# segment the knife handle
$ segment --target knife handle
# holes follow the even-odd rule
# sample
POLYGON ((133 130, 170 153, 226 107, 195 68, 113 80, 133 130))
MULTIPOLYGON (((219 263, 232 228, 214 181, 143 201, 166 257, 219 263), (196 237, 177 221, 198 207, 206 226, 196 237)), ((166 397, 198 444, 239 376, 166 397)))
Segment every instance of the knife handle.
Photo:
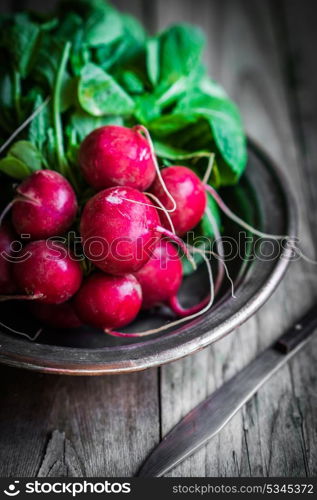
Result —
POLYGON ((298 321, 283 335, 279 338, 274 346, 275 348, 284 354, 288 354, 306 339, 315 328, 317 328, 317 304, 316 304, 298 321))

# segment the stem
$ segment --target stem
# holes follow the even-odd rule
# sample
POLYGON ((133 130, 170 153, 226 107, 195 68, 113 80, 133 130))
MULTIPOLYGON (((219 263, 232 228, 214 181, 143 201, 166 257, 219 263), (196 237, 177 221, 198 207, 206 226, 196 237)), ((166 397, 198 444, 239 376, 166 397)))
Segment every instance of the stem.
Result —
POLYGON ((48 103, 52 97, 48 96, 42 104, 36 108, 32 114, 21 124, 3 144, 0 148, 0 154, 4 151, 21 131, 39 114, 48 103))
POLYGON ((189 251, 187 246, 183 240, 178 236, 167 229, 163 227, 157 225, 156 230, 157 231, 171 239, 174 243, 178 244, 183 251, 187 258, 190 262, 192 265, 194 270, 196 270, 197 266, 190 252, 189 251))
POLYGON ((184 76, 177 80, 172 86, 168 88, 169 89, 158 98, 157 104, 163 108, 169 105, 175 100, 177 99, 180 94, 184 93, 187 87, 187 77, 184 76))
POLYGON ((236 296, 234 292, 234 283, 231 277, 227 266, 223 258, 219 256, 219 255, 212 251, 196 249, 199 250, 203 255, 203 253, 207 253, 211 255, 217 259, 222 265, 229 281, 231 286, 231 294, 232 298, 236 298, 236 296))
POLYGON ((33 337, 24 332, 19 331, 12 328, 0 322, 0 325, 5 328, 14 333, 25 337, 32 341, 35 341, 43 331, 41 327, 38 331, 37 331, 33 337))
POLYGON ((213 153, 211 153, 209 157, 208 164, 206 171, 202 180, 203 183, 206 184, 207 184, 211 174, 213 167, 215 158, 215 154, 213 153))
POLYGON ((0 216, 0 226, 2 226, 3 221, 8 212, 10 211, 15 202, 15 199, 12 200, 12 201, 8 203, 8 204, 4 209, 0 216))
POLYGON ((205 189, 211 194, 213 198, 219 206, 222 211, 230 218, 239 225, 248 231, 260 237, 265 238, 280 240, 281 239, 289 239, 289 236, 285 235, 274 235, 267 233, 262 232, 254 228, 232 212, 230 209, 224 202, 220 196, 214 188, 209 185, 205 184, 205 189))
POLYGON ((217 294, 222 284, 224 276, 224 268, 223 264, 224 256, 224 250, 221 235, 216 221, 214 217, 211 212, 210 208, 207 205, 206 213, 213 230, 216 244, 217 248, 217 252, 219 256, 219 259, 217 259, 217 276, 215 284, 215 294, 217 294))
POLYGON ((222 211, 230 218, 239 225, 248 231, 262 238, 266 238, 276 240, 285 240, 289 243, 289 247, 292 251, 296 251, 298 255, 308 262, 312 264, 317 265, 317 261, 308 257, 302 252, 301 248, 296 246, 296 242, 293 238, 288 235, 275 235, 257 230, 247 223, 242 220, 241 218, 234 214, 224 202, 214 188, 209 185, 205 184, 205 188, 213 197, 216 202, 219 206, 222 211))
MULTIPOLYGON (((211 213, 210 209, 208 207, 206 213, 212 226, 218 251, 218 255, 213 253, 211 254, 217 258, 217 277, 214 286, 214 291, 215 297, 219 291, 222 284, 225 272, 226 271, 228 276, 228 271, 224 263, 223 258, 224 253, 222 241, 220 233, 215 219, 211 213)), ((185 308, 181 305, 177 296, 174 296, 169 299, 168 304, 172 311, 176 314, 181 317, 185 317, 193 314, 199 311, 207 305, 210 299, 210 295, 201 300, 201 302, 196 305, 189 308, 185 308)), ((229 275, 230 281, 233 287, 232 281, 229 275)), ((235 293, 232 291, 233 297, 235 293)), ((195 247, 191 247, 192 250, 195 247)), ((208 254, 208 251, 204 252, 208 254)), ((203 252, 204 250, 200 251, 203 252)))
POLYGON ((202 309, 208 304, 210 299, 210 294, 206 297, 199 303, 194 306, 188 308, 184 308, 180 303, 178 297, 175 295, 168 300, 167 304, 170 308, 177 316, 182 317, 186 317, 191 315, 194 314, 202 309))
POLYGON ((14 71, 14 86, 13 84, 14 92, 14 101, 18 120, 20 120, 21 114, 21 107, 20 103, 21 91, 21 77, 19 72, 18 71, 14 71))
POLYGON ((172 203, 173 208, 171 209, 166 209, 168 213, 169 212, 173 212, 177 209, 177 205, 174 199, 171 194, 170 194, 162 177, 159 165, 158 164, 153 144, 150 134, 146 127, 145 127, 141 125, 137 125, 133 128, 139 132, 143 132, 147 141, 149 145, 152 158, 157 174, 159 180, 165 193, 169 199, 172 203))
MULTIPOLYGON (((35 200, 28 196, 26 195, 20 194, 17 196, 10 202, 8 204, 0 215, 0 227, 2 224, 4 219, 8 212, 12 209, 13 205, 17 202, 27 202, 40 207, 40 203, 36 200, 35 200)), ((17 190, 18 194, 19 192, 19 187, 17 190)))
POLYGON ((169 223, 171 230, 173 234, 176 234, 174 226, 171 218, 167 210, 162 203, 156 196, 151 193, 147 192, 144 192, 145 195, 150 198, 154 200, 158 205, 159 206, 151 205, 152 206, 158 210, 162 210, 164 213, 169 223))
POLYGON ((66 42, 63 51, 58 71, 56 75, 55 86, 53 96, 53 115, 56 138, 57 146, 57 156, 60 172, 61 174, 65 175, 67 170, 67 162, 64 151, 62 125, 60 107, 60 102, 62 83, 66 67, 70 52, 71 46, 71 42, 66 42))

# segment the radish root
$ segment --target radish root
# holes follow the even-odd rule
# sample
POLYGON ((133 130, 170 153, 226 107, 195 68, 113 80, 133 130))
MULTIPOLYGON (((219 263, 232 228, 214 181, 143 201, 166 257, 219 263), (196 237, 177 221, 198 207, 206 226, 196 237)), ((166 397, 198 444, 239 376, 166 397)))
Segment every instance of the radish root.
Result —
POLYGON ((203 183, 206 185, 210 177, 213 167, 215 158, 215 154, 213 153, 211 153, 209 157, 208 164, 206 171, 202 180, 203 183))
POLYGON ((44 295, 41 293, 37 293, 39 294, 29 295, 0 295, 0 302, 1 302, 12 300, 35 300, 44 298, 44 295))
POLYGON ((11 332, 27 338, 31 341, 35 341, 39 336, 42 333, 43 329, 41 328, 38 330, 37 331, 33 337, 32 337, 28 334, 24 332, 16 330, 8 326, 1 322, 0 321, 0 325, 11 332))
POLYGON ((172 233, 175 234, 176 234, 174 226, 171 218, 167 210, 162 203, 156 196, 151 193, 147 192, 144 192, 144 194, 154 200, 159 206, 160 207, 154 207, 156 206, 152 205, 154 208, 161 209, 164 213, 168 221, 171 228, 172 233))
POLYGON ((179 237, 178 236, 167 229, 163 227, 159 226, 157 226, 156 230, 162 234, 166 236, 171 239, 174 243, 178 244, 183 251, 195 271, 197 269, 197 265, 188 249, 188 248, 185 242, 179 237))
POLYGON ((209 185, 205 184, 205 189, 209 192, 220 208, 227 216, 239 225, 248 231, 262 238, 266 238, 279 240, 284 239, 289 239, 289 236, 285 235, 275 235, 267 233, 262 232, 254 228, 232 212, 230 208, 226 205, 220 196, 214 188, 209 185))
POLYGON ((210 208, 207 205, 206 214, 211 225, 214 233, 217 249, 217 253, 219 257, 217 260, 218 265, 217 272, 217 276, 215 282, 215 296, 218 293, 222 284, 224 276, 224 267, 223 263, 224 257, 224 250, 223 246, 222 239, 217 223, 214 217, 211 212, 210 208))
POLYGON ((166 195, 172 203, 172 209, 165 209, 169 212, 173 212, 175 211, 177 207, 176 203, 174 199, 168 190, 161 174, 160 168, 158 164, 153 144, 150 134, 146 127, 145 127, 141 125, 137 125, 133 128, 136 130, 143 133, 149 145, 151 153, 152 158, 158 178, 166 195))
POLYGON ((210 294, 206 297, 199 303, 195 305, 188 308, 184 308, 180 303, 178 298, 176 294, 168 300, 167 304, 170 308, 177 316, 182 317, 187 317, 193 314, 194 314, 202 309, 208 304, 210 299, 210 294))
POLYGON ((21 131, 39 114, 49 102, 51 98, 49 95, 42 104, 36 108, 34 112, 19 126, 7 140, 0 148, 0 154, 4 151, 21 131))
MULTIPOLYGON (((17 196, 10 202, 8 204, 4 209, 0 216, 0 226, 1 226, 5 217, 12 208, 15 203, 19 201, 28 202, 38 206, 40 205, 40 203, 34 199, 28 196, 21 194, 17 196)), ((17 188, 17 192, 19 192, 18 190, 17 188)))

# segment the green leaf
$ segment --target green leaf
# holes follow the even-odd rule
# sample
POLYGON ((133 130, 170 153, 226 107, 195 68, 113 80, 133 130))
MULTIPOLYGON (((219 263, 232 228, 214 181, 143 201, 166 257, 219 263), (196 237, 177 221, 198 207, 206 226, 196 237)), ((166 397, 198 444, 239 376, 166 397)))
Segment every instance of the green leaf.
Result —
POLYGON ((246 165, 247 156, 246 149, 246 141, 241 119, 238 109, 229 99, 221 97, 214 97, 202 93, 198 91, 193 91, 181 100, 176 107, 175 113, 179 112, 204 118, 209 123, 214 140, 221 157, 223 164, 219 163, 221 179, 222 184, 229 184, 236 183, 244 170, 246 165))
POLYGON ((82 69, 91 59, 91 52, 88 47, 83 41, 83 30, 78 30, 75 34, 73 38, 73 42, 70 57, 71 62, 72 70, 76 76, 79 76, 82 69))
POLYGON ((10 108, 13 104, 13 94, 12 81, 9 74, 5 73, 0 75, 0 102, 1 110, 3 107, 10 108))
POLYGON ((138 20, 132 16, 127 14, 122 14, 121 17, 124 27, 124 31, 123 38, 128 39, 130 43, 132 50, 138 49, 145 44, 146 38, 147 36, 144 28, 138 20))
POLYGON ((76 104, 77 98, 76 94, 77 92, 77 78, 71 78, 65 71, 62 81, 60 96, 60 109, 62 113, 71 107, 71 106, 76 104))
POLYGON ((134 115, 137 121, 143 124, 146 124, 151 121, 154 120, 160 116, 160 109, 157 105, 156 99, 153 95, 149 94, 143 94, 145 95, 135 97, 135 108, 134 115))
POLYGON ((164 115, 150 122, 148 125, 149 130, 159 137, 164 137, 168 136, 185 128, 190 124, 197 122, 198 120, 197 116, 191 115, 191 116, 184 113, 172 113, 174 114, 164 115))
POLYGON ((82 31, 83 21, 79 14, 71 11, 63 14, 63 18, 59 18, 59 22, 58 27, 56 31, 56 36, 61 39, 65 42, 73 39, 76 35, 78 31, 82 31))
POLYGON ((38 170, 40 170, 43 162, 43 158, 40 152, 31 142, 22 140, 13 144, 8 153, 8 156, 14 157, 25 164, 32 172, 38 170))
POLYGON ((12 17, 10 22, 8 22, 3 34, 4 42, 15 69, 24 77, 28 74, 31 68, 34 57, 41 32, 40 26, 31 21, 27 13, 21 13, 13 16, 12 17))
POLYGON ((84 38, 87 44, 91 46, 96 46, 109 43, 115 40, 121 36, 122 32, 122 24, 121 19, 118 13, 113 9, 109 7, 106 12, 97 11, 90 16, 87 20, 85 27, 84 34, 84 38))
POLYGON ((80 142, 91 132, 95 129, 99 127, 111 124, 112 125, 123 125, 123 121, 121 117, 117 116, 108 116, 96 117, 89 114, 81 110, 77 110, 76 112, 71 115, 70 121, 70 125, 68 131, 69 135, 73 129, 76 133, 80 142))
POLYGON ((159 36, 160 50, 160 82, 162 82, 168 87, 178 80, 181 76, 186 76, 194 70, 200 64, 202 51, 205 43, 205 38, 201 30, 191 25, 182 24, 170 27, 159 36))
POLYGON ((10 134, 14 125, 14 117, 12 111, 13 105, 14 107, 13 96, 14 94, 12 80, 8 73, 3 73, 0 77, 0 107, 1 111, 0 116, 0 125, 3 130, 10 134))
POLYGON ((82 70, 78 88, 78 99, 83 109, 94 116, 113 115, 129 115, 133 112, 134 106, 134 101, 119 85, 112 77, 97 66, 89 62, 82 70))
MULTIPOLYGON (((221 219, 220 212, 219 208, 213 197, 208 193, 207 194, 207 207, 214 218, 216 222, 218 227, 220 227, 221 223, 221 219)), ((206 213, 205 213, 199 225, 199 233, 204 236, 213 237, 215 236, 214 233, 213 227, 206 213)))
POLYGON ((27 141, 18 141, 11 147, 6 157, 0 160, 0 171, 16 179, 21 180, 28 176, 35 171, 41 169, 43 159, 41 154, 33 144, 27 141))
POLYGON ((75 15, 80 18, 81 24, 83 31, 83 42, 92 47, 109 43, 119 38, 122 34, 123 28, 120 14, 111 6, 107 3, 103 1, 89 0, 80 0, 74 1, 65 1, 60 3, 60 10, 62 14, 65 9, 70 10, 66 23, 62 30, 68 34, 67 40, 73 40, 68 35, 73 33, 73 26, 78 24, 75 15))
POLYGON ((199 90, 203 93, 210 96, 228 99, 228 97, 225 91, 222 86, 210 78, 209 76, 205 75, 201 80, 199 83, 199 90))
POLYGON ((197 151, 191 152, 171 146, 170 144, 157 141, 153 140, 156 154, 160 157, 172 160, 182 160, 193 159, 201 157, 209 157, 211 153, 207 151, 197 151))
POLYGON ((44 150, 45 152, 45 157, 47 158, 48 164, 52 169, 56 169, 57 161, 58 163, 57 154, 57 147, 56 136, 53 127, 49 127, 47 131, 47 141, 46 141, 44 150))
POLYGON ((160 47, 159 38, 150 38, 146 43, 146 61, 147 73, 150 81, 153 86, 156 86, 159 80, 160 72, 160 50, 159 52, 160 47))
MULTIPOLYGON (((54 87, 59 67, 65 44, 63 41, 48 37, 46 37, 41 45, 34 69, 34 77, 42 87, 52 90, 54 87)), ((66 70, 63 77, 63 86, 66 86, 70 77, 66 70)))
POLYGON ((155 95, 157 96, 158 103, 163 109, 170 106, 176 102, 184 96, 186 96, 190 91, 199 86, 201 82, 205 75, 205 69, 203 65, 197 65, 188 75, 182 76, 175 82, 171 86, 167 87, 159 85, 155 91, 155 95))
POLYGON ((131 94, 142 94, 144 91, 144 84, 142 80, 137 73, 131 70, 123 70, 118 76, 118 72, 116 75, 125 90, 131 94))
POLYGON ((31 173, 30 169, 23 162, 16 158, 12 156, 8 156, 0 160, 0 171, 13 178, 18 180, 22 180, 30 175, 31 173))
POLYGON ((121 73, 128 69, 138 73, 140 72, 141 66, 140 60, 135 64, 135 59, 143 52, 146 36, 145 31, 138 21, 131 16, 126 15, 122 15, 121 19, 123 23, 123 33, 121 38, 111 43, 101 45, 95 48, 94 54, 95 62, 106 71, 112 68, 115 77, 117 76, 117 72, 121 73))
MULTIPOLYGON (((199 224, 194 230, 194 237, 189 243, 201 250, 211 249, 211 242, 215 236, 212 224, 211 225, 210 220, 205 212, 199 224)), ((220 229, 221 221, 220 212, 218 207, 211 195, 207 194, 207 206, 210 212, 214 218, 217 225, 220 229)), ((194 270, 191 263, 187 259, 184 255, 182 259, 183 270, 183 274, 186 276, 192 274, 194 270)), ((192 255, 197 266, 203 263, 204 261, 203 257, 197 252, 192 255)))

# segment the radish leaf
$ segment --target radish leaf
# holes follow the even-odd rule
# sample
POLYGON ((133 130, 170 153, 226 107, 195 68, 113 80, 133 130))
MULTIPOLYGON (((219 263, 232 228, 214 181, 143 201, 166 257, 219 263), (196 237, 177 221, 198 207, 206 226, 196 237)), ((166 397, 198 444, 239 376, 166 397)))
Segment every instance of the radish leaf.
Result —
POLYGON ((97 66, 89 62, 82 70, 78 88, 78 99, 83 109, 94 116, 113 115, 127 115, 131 114, 134 108, 134 101, 112 77, 97 66))

